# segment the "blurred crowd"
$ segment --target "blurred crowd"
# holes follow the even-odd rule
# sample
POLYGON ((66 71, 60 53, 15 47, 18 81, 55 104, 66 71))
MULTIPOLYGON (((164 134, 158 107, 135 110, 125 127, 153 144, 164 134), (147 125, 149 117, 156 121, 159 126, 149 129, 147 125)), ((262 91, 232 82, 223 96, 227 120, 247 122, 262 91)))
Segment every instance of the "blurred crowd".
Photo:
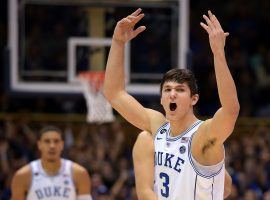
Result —
MULTIPOLYGON (((138 130, 132 128, 128 131, 125 129, 126 123, 113 122, 108 124, 98 125, 80 124, 68 123, 60 125, 65 134, 65 148, 63 153, 63 157, 70 159, 82 165, 89 171, 92 182, 92 194, 95 200, 137 200, 135 188, 135 181, 132 160, 132 148, 135 141, 138 130)), ((243 135, 239 138, 236 133, 225 145, 226 151, 226 168, 232 177, 233 183, 232 192, 228 200, 270 200, 270 127, 260 126, 251 134, 243 135)), ((0 199, 5 200, 9 199, 10 195, 10 185, 11 179, 17 169, 35 159, 39 156, 36 144, 37 140, 37 132, 46 123, 31 123, 25 119, 15 120, 11 120, 1 121, 0 132, 0 199)))
POLYGON ((256 129, 252 134, 247 135, 243 135, 239 138, 235 138, 231 139, 225 144, 226 154, 226 167, 232 178, 233 183, 232 190, 229 200, 270 200, 270 147, 269 149, 270 141, 270 129, 262 126, 256 129))

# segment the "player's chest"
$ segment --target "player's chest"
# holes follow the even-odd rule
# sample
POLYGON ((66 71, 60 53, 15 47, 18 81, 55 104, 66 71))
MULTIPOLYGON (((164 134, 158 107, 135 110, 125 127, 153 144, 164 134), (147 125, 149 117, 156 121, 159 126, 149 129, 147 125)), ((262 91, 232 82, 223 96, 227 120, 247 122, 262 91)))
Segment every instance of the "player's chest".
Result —
POLYGON ((69 199, 69 198, 74 196, 75 189, 74 188, 73 183, 70 177, 69 176, 49 177, 42 177, 42 175, 38 177, 33 178, 32 188, 32 192, 37 199, 43 200, 56 198, 57 199, 69 199))
POLYGON ((180 173, 186 164, 189 158, 189 147, 188 142, 181 142, 181 140, 177 141, 173 141, 163 140, 164 141, 155 142, 155 151, 154 155, 155 157, 154 159, 155 167, 162 168, 170 169, 178 173, 180 173))

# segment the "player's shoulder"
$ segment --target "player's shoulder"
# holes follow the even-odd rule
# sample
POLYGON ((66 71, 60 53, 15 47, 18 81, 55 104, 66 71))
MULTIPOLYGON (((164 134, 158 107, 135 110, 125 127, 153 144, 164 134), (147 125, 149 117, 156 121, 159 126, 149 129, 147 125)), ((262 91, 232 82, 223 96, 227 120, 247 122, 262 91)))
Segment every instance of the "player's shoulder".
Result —
POLYGON ((142 131, 138 136, 133 148, 133 157, 142 156, 143 156, 142 152, 144 152, 144 153, 153 151, 154 147, 154 141, 153 136, 150 132, 146 131, 142 131))
POLYGON ((198 129, 196 130, 196 134, 194 134, 194 136, 192 140, 192 144, 196 143, 196 145, 192 145, 196 147, 194 148, 200 148, 201 145, 203 145, 203 141, 204 141, 208 139, 206 134, 208 130, 212 120, 212 118, 209 119, 205 119, 207 120, 201 121, 201 123, 199 125, 198 129))
POLYGON ((88 184, 90 179, 90 177, 88 172, 86 168, 74 162, 72 162, 73 176, 73 180, 77 188, 78 187, 80 186, 78 185, 87 184, 88 184))
POLYGON ((160 112, 152 109, 147 108, 148 115, 150 116, 151 120, 151 133, 154 134, 155 134, 158 129, 164 124, 168 121, 166 120, 165 116, 160 112))
POLYGON ((156 119, 157 120, 163 121, 162 122, 166 120, 165 116, 160 112, 156 110, 148 108, 146 108, 146 109, 148 113, 148 115, 149 113, 151 117, 156 119))
POLYGON ((78 164, 79 163, 72 162, 72 168, 74 175, 75 176, 79 177, 81 176, 88 175, 88 172, 86 168, 78 164))
POLYGON ((26 164, 28 165, 23 166, 20 168, 15 172, 15 176, 23 177, 31 175, 32 171, 31 173, 31 168, 30 164, 26 164))
POLYGON ((148 131, 143 131, 138 135, 137 140, 148 141, 149 140, 153 140, 153 138, 152 134, 148 131))
POLYGON ((30 164, 27 164, 16 171, 13 177, 13 182, 17 183, 19 185, 29 185, 30 181, 31 183, 32 175, 31 168, 30 164))
POLYGON ((206 132, 209 127, 210 126, 212 122, 212 118, 211 118, 204 120, 203 122, 202 120, 197 130, 197 133, 202 133, 206 132))

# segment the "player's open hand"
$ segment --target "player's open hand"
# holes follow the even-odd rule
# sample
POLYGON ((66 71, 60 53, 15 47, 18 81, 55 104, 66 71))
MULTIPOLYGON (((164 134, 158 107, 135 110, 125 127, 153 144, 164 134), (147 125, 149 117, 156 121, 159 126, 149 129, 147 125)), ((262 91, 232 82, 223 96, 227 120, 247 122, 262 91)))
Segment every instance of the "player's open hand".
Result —
POLYGON ((204 20, 205 18, 206 24, 202 22, 200 24, 206 31, 209 35, 209 40, 212 52, 215 53, 221 50, 222 51, 224 51, 225 42, 226 38, 229 34, 230 33, 224 32, 218 20, 214 14, 213 15, 211 11, 208 11, 208 17, 207 15, 203 15, 204 20))
POLYGON ((124 18, 119 21, 118 22, 115 28, 113 38, 114 39, 125 43, 131 40, 147 28, 145 26, 141 26, 134 30, 134 26, 144 17, 144 14, 140 12, 143 10, 139 8, 135 12, 128 16, 124 18))

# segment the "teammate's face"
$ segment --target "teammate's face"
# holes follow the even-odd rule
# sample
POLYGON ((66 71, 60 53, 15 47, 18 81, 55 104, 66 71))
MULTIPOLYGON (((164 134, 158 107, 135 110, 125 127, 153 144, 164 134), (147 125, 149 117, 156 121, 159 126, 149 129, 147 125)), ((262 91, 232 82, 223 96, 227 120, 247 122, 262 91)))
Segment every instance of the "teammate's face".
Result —
POLYGON ((162 106, 163 106, 166 113, 166 118, 171 121, 179 120, 180 119, 189 113, 193 113, 193 106, 197 103, 198 99, 198 95, 195 95, 191 96, 191 92, 190 89, 186 83, 181 83, 173 82, 169 81, 164 83, 162 91, 161 102, 162 106))
POLYGON ((54 131, 49 131, 47 132, 42 134, 42 135, 39 141, 38 142, 38 147, 41 153, 42 160, 43 159, 44 159, 48 161, 55 161, 59 159, 60 159, 64 144, 63 140, 62 140, 61 136, 58 132, 54 131))

